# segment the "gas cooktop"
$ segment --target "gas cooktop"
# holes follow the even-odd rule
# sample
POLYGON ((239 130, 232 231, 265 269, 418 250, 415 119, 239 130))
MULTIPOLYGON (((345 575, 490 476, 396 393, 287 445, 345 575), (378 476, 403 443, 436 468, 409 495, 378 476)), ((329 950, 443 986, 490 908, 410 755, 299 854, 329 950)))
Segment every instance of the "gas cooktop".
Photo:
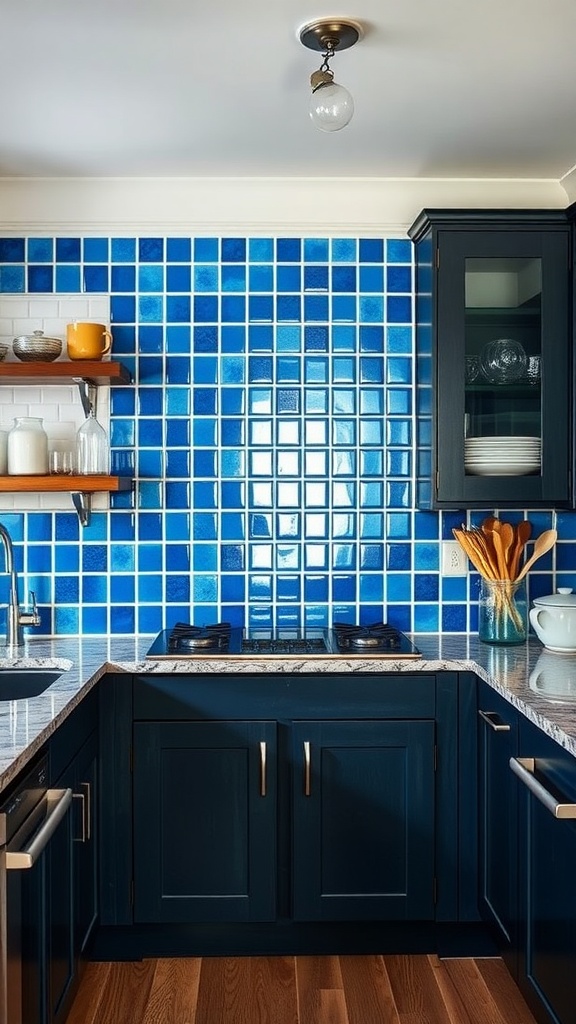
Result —
POLYGON ((280 628, 276 630, 262 629, 247 630, 224 623, 202 626, 179 623, 172 628, 160 632, 146 654, 146 659, 196 659, 221 657, 232 658, 317 658, 338 657, 342 658, 367 657, 386 659, 421 658, 421 654, 405 634, 384 622, 365 626, 338 622, 329 630, 280 628))

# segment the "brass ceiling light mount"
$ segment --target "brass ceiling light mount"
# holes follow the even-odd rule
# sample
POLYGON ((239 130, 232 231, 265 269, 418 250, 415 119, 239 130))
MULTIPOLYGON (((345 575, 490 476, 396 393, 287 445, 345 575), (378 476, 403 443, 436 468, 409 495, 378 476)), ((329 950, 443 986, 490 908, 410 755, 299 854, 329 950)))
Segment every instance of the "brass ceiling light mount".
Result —
POLYGON ((319 20, 305 24, 298 31, 299 39, 304 46, 322 53, 323 61, 319 69, 311 74, 312 97, 310 104, 310 117, 319 130, 330 132, 339 130, 349 124, 354 111, 354 103, 351 95, 346 89, 334 81, 334 74, 329 63, 337 51, 351 47, 363 37, 363 28, 360 23, 347 19, 334 18, 319 20))

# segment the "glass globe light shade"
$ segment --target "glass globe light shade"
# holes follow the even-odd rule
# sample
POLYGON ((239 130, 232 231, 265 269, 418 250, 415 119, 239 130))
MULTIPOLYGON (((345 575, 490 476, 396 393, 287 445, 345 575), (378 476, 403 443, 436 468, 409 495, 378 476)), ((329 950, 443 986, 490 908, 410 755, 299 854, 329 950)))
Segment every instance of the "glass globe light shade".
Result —
POLYGON ((334 82, 321 85, 313 92, 310 103, 310 116, 316 128, 322 131, 329 132, 337 131, 345 127, 350 121, 354 112, 354 101, 348 90, 334 82))

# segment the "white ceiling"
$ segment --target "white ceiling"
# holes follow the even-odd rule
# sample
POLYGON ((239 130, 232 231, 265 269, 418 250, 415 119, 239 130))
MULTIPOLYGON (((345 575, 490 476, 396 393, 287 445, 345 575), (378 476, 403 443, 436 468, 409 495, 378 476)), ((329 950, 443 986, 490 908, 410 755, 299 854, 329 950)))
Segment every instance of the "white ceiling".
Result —
POLYGON ((541 178, 559 180, 576 164, 576 2, 569 0, 359 0, 350 9, 307 0, 101 0, 0 0, 0 176, 115 176, 465 178, 541 178), (355 47, 336 55, 333 64, 336 79, 353 93, 356 113, 349 127, 332 135, 317 131, 308 119, 309 74, 319 66, 322 56, 303 47, 296 36, 299 25, 324 16, 346 16, 364 23, 366 37, 355 47))

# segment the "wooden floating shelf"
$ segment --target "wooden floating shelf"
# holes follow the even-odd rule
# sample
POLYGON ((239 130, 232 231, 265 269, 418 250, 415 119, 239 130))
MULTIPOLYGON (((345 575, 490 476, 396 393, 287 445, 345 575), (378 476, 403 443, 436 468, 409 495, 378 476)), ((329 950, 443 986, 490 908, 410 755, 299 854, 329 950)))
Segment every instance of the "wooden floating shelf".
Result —
POLYGON ((126 491, 131 489, 133 481, 131 477, 125 477, 95 474, 70 475, 60 474, 48 475, 0 475, 0 492, 80 492, 85 493, 126 491))
POLYGON ((81 360, 71 361, 57 360, 49 362, 0 362, 0 381, 14 385, 31 385, 43 382, 50 385, 70 383, 79 379, 100 386, 116 386, 131 383, 132 379, 130 372, 122 363, 113 361, 81 360))

